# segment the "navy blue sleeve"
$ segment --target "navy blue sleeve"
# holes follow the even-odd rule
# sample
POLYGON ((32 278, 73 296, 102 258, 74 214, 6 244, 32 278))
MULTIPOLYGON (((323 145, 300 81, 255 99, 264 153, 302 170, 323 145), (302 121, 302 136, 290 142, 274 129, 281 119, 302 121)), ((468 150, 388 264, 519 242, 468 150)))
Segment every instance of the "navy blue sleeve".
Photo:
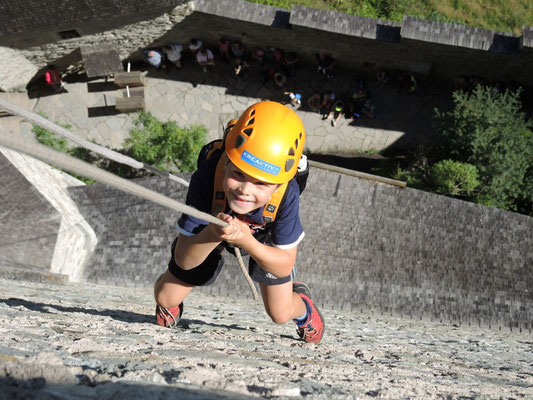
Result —
POLYGON ((281 205, 271 230, 272 242, 274 247, 289 249, 298 245, 305 235, 299 216, 299 196, 300 194, 299 187, 294 178, 289 183, 285 196, 285 198, 281 205))
MULTIPOLYGON (((200 211, 210 214, 211 212, 214 172, 218 158, 214 157, 205 161, 196 172, 192 175, 186 199, 186 204, 200 211)), ((203 228, 209 224, 207 221, 184 214, 182 214, 178 221, 176 228, 181 233, 187 236, 191 236, 200 232, 203 228)))

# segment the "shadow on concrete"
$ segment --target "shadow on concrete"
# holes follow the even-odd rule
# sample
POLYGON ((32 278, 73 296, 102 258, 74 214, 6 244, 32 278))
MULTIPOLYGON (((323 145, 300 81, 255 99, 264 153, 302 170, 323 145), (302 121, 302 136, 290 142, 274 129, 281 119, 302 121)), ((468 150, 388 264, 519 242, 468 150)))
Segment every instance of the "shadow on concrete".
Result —
POLYGON ((65 313, 79 313, 103 316, 107 316, 122 322, 147 323, 152 324, 154 323, 154 319, 153 315, 148 315, 117 309, 104 309, 100 310, 80 307, 67 307, 59 305, 34 302, 17 298, 9 298, 7 299, 0 299, 1 302, 11 307, 19 307, 21 306, 29 310, 44 313, 54 314, 54 311, 65 313))
POLYGON ((0 377, 0 385, 3 394, 1 398, 12 399, 34 399, 49 400, 61 398, 85 398, 92 390, 94 398, 100 398, 120 400, 128 400, 136 398, 157 399, 205 400, 209 399, 220 400, 227 400, 256 399, 257 397, 227 391, 206 389, 200 386, 190 384, 172 383, 172 379, 178 375, 167 372, 162 375, 167 382, 173 386, 148 384, 144 383, 136 384, 132 382, 108 382, 97 384, 92 382, 88 379, 80 379, 80 384, 72 384, 49 382, 44 378, 38 376, 27 379, 18 379, 11 377, 0 377))
POLYGON ((94 117, 111 116, 121 114, 121 112, 114 107, 116 106, 98 106, 94 107, 89 107, 87 108, 88 112, 88 117, 90 118, 94 117))
MULTIPOLYGON (((46 84, 44 76, 47 66, 45 65, 37 71, 26 87, 29 99, 51 96, 60 94, 51 88, 46 84)), ((66 68, 72 65, 77 65, 81 60, 81 52, 77 49, 56 60, 52 63, 56 66, 59 71, 64 72, 66 68)), ((88 79, 84 73, 85 78, 81 77, 79 73, 72 73, 63 77, 64 82, 71 83, 80 82, 80 79, 88 79)))
MULTIPOLYGON (((70 306, 63 306, 55 304, 39 303, 17 298, 10 298, 6 299, 0 299, 0 302, 5 304, 10 307, 23 307, 31 311, 49 314, 56 314, 55 310, 60 313, 78 313, 110 317, 118 321, 129 323, 147 323, 151 325, 155 325, 155 319, 154 315, 147 315, 118 309, 104 309, 100 310, 89 308, 70 306)), ((179 322, 179 328, 186 329, 191 329, 191 325, 198 325, 229 330, 237 330, 244 331, 249 329, 235 324, 220 324, 207 322, 196 319, 181 319, 179 322)))
POLYGON ((119 89, 119 88, 115 83, 110 81, 108 82, 103 82, 99 81, 101 82, 87 82, 87 88, 89 93, 93 93, 110 91, 114 91, 119 89))

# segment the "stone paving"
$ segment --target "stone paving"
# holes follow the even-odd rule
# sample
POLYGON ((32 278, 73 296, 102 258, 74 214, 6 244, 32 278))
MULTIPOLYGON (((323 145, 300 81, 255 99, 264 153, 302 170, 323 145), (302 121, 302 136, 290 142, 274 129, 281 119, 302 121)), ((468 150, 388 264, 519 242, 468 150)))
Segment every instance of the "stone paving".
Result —
POLYGON ((133 398, 228 399, 252 398, 361 399, 379 398, 408 399, 533 399, 533 341, 521 334, 399 319, 391 317, 332 311, 326 313, 327 334, 319 345, 310 345, 297 340, 294 323, 277 325, 269 321, 260 303, 238 298, 224 300, 197 292, 188 297, 180 327, 175 331, 153 324, 153 297, 150 289, 109 287, 104 285, 39 283, 8 280, 0 277, 0 376, 1 398, 70 399, 129 399, 133 398))
MULTIPOLYGON (((148 69, 143 65, 135 65, 133 68, 145 70, 145 97, 146 109, 162 120, 172 119, 182 126, 201 124, 209 129, 209 139, 220 138, 222 126, 231 118, 238 115, 248 106, 258 100, 288 101, 284 91, 290 90, 302 93, 304 97, 304 105, 297 111, 303 120, 307 131, 306 152, 348 155, 361 151, 380 151, 392 145, 411 146, 415 143, 426 143, 432 140, 431 126, 434 107, 445 107, 450 99, 450 91, 427 88, 422 81, 417 94, 400 93, 392 87, 378 87, 373 79, 368 80, 369 94, 379 110, 375 119, 362 118, 355 120, 342 119, 337 126, 333 127, 330 120, 324 120, 318 113, 305 110, 306 99, 316 90, 332 90, 341 98, 353 93, 355 72, 338 69, 333 79, 326 83, 319 80, 314 66, 303 64, 299 66, 295 79, 291 81, 281 90, 272 80, 264 84, 259 80, 262 68, 258 63, 251 62, 251 68, 245 80, 235 77, 231 66, 220 62, 205 75, 186 52, 182 70, 173 69, 168 73, 148 69)), ((66 79, 68 93, 40 96, 34 107, 34 111, 45 113, 50 120, 71 125, 74 132, 82 137, 113 148, 120 148, 133 124, 134 114, 123 114, 96 116, 89 116, 91 112, 104 107, 113 109, 115 98, 123 96, 122 91, 100 79, 88 81, 83 75, 66 79)), ((32 126, 24 123, 21 129, 23 134, 29 135, 32 126)), ((3 97, 9 94, 0 93, 3 97)))

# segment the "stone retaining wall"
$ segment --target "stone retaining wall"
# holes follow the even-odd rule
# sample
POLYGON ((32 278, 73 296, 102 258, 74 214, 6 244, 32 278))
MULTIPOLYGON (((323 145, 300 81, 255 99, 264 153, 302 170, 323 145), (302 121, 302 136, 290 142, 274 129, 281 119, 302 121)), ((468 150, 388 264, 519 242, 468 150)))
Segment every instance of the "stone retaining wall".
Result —
POLYGON ((0 265, 20 265, 41 271, 67 275, 73 281, 79 281, 86 265, 96 245, 97 238, 91 226, 85 221, 67 192, 67 187, 85 185, 75 178, 40 161, 26 155, 0 147, 0 167, 2 171, 0 179, 0 196, 2 207, 0 215, 0 265))

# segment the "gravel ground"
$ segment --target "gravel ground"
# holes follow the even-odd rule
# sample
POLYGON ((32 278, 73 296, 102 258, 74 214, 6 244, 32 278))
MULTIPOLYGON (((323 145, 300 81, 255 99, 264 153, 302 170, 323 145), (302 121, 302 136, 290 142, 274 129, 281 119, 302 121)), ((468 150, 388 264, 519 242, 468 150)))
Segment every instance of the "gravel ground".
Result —
POLYGON ((62 285, 0 279, 0 398, 71 399, 126 399, 135 398, 228 399, 251 398, 362 399, 370 398, 533 399, 533 338, 530 334, 445 325, 438 323, 324 310, 328 330, 321 344, 310 345, 297 340, 294 324, 277 325, 269 321, 260 303, 234 298, 211 297, 194 291, 186 301, 181 327, 175 330, 158 327, 153 322, 154 302, 150 290, 79 284, 62 285))

